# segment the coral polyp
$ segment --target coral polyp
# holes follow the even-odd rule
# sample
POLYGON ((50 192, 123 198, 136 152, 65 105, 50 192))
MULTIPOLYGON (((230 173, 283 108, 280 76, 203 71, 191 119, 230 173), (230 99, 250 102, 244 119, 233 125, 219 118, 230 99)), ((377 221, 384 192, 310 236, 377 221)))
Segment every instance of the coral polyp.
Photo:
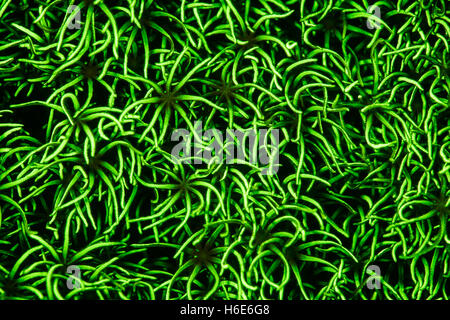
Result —
POLYGON ((0 5, 0 299, 99 299, 174 300, 189 299, 248 300, 383 300, 424 299, 448 300, 450 269, 449 233, 450 185, 450 10, 447 1, 378 1, 375 8, 364 1, 234 0, 121 0, 23 1, 3 1, 0 5), (174 157, 176 138, 188 138, 194 152, 183 152, 183 162, 174 157), (215 146, 227 153, 227 161, 219 162, 215 146), (225 139, 228 129, 235 134, 225 139))

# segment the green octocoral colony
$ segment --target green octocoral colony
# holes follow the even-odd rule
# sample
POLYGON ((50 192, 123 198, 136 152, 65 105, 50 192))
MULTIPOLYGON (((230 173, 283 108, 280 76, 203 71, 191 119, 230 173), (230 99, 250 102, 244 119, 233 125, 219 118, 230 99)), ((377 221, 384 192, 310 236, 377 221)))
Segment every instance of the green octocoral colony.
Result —
MULTIPOLYGON (((450 156, 450 10, 448 1, 408 0, 391 1, 287 0, 117 0, 2 0, 0 7, 0 297, 4 299, 443 299, 448 299, 450 268, 449 208, 450 156), (249 162, 248 138, 235 143, 245 152, 243 160, 217 163, 200 153, 184 154, 196 160, 185 164, 172 157, 174 131, 184 129, 196 139, 196 126, 201 120, 204 130, 266 130, 279 133, 275 174, 263 174, 261 164, 249 162)), ((217 136, 201 143, 222 143, 217 136)))

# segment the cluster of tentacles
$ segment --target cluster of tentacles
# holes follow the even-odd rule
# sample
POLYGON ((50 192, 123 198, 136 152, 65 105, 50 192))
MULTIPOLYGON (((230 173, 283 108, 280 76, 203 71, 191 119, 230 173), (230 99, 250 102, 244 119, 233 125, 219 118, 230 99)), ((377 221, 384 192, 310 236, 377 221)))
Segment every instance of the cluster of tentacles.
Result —
POLYGON ((422 0, 377 1, 382 17, 373 18, 367 1, 234 0, 104 0, 3 0, 0 9, 0 298, 14 299, 448 299, 450 268, 449 208, 450 156, 450 9, 447 2, 422 0), (171 133, 178 128, 194 133, 196 121, 202 121, 204 129, 279 129, 279 165, 275 175, 263 175, 261 166, 245 161, 221 164, 205 159, 190 164, 173 161, 171 133), (380 288, 371 290, 366 284, 373 274, 367 270, 372 264, 380 268, 380 288), (78 10, 67 10, 72 4, 80 8, 80 28, 73 28, 78 10), (80 268, 78 279, 67 268, 80 268))

